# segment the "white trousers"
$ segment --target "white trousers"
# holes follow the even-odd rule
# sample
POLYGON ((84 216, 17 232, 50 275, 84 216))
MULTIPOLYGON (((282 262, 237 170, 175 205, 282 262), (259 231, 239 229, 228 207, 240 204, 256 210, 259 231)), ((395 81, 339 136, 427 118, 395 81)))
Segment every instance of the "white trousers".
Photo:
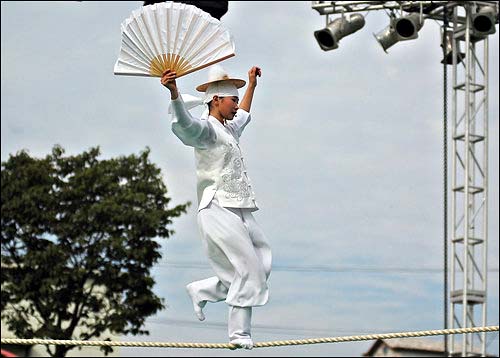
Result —
POLYGON ((215 197, 207 208, 198 211, 198 222, 202 244, 210 264, 215 272, 216 276, 191 283, 195 299, 199 302, 216 302, 224 300, 229 306, 228 327, 230 339, 249 337, 252 311, 252 306, 264 305, 268 300, 268 291, 267 280, 270 274, 272 258, 271 250, 263 233, 249 209, 229 208, 221 207, 215 197))

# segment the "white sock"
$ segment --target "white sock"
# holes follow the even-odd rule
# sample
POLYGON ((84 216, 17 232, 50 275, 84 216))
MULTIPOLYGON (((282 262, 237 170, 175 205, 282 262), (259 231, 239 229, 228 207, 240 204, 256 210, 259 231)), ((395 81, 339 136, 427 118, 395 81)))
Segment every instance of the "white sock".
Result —
POLYGON ((194 292, 192 288, 192 286, 188 285, 187 284, 186 289, 191 299, 193 304, 193 308, 198 319, 201 321, 205 320, 205 316, 202 310, 202 308, 206 305, 206 301, 198 301, 194 292))
POLYGON ((238 347, 236 348, 252 349, 253 347, 253 342, 251 338, 236 338, 238 339, 231 340, 230 343, 235 345, 238 347))

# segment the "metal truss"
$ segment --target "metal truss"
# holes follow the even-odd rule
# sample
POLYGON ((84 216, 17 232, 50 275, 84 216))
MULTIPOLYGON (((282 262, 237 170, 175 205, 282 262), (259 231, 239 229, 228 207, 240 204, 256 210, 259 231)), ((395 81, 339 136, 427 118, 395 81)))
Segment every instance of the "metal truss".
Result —
MULTIPOLYGON (((472 25, 472 16, 475 4, 471 2, 461 7, 455 7, 453 14, 453 70, 452 80, 453 84, 452 101, 453 140, 452 215, 452 252, 450 297, 451 307, 451 327, 474 327, 486 325, 487 290, 487 260, 488 174, 488 36, 477 36, 472 25), (459 11, 465 11, 466 23, 460 24, 456 19, 460 16, 459 11), (460 44, 464 45, 465 58, 461 58, 460 44)), ((454 337, 450 337, 450 355, 472 356, 480 354, 485 357, 486 335, 482 334, 464 334, 462 338, 461 351, 457 351, 454 337)))

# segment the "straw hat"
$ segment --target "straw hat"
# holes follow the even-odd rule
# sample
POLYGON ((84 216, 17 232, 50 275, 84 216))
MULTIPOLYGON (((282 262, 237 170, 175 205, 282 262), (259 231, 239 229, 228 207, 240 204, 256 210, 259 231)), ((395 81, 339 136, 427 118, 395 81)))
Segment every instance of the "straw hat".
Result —
POLYGON ((246 82, 245 80, 233 78, 230 78, 228 74, 220 65, 217 64, 210 67, 208 75, 208 82, 207 82, 196 87, 196 90, 200 92, 206 92, 209 86, 214 83, 224 81, 228 81, 238 88, 245 86, 246 82))

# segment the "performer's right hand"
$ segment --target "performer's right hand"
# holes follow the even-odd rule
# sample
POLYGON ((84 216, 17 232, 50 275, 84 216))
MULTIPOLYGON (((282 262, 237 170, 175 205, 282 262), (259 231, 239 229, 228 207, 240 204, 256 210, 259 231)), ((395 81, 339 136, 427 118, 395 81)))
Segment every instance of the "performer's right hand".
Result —
POLYGON ((176 76, 176 72, 172 70, 168 69, 162 73, 161 82, 161 84, 169 89, 171 93, 171 99, 176 99, 178 96, 176 81, 175 82, 176 76))

